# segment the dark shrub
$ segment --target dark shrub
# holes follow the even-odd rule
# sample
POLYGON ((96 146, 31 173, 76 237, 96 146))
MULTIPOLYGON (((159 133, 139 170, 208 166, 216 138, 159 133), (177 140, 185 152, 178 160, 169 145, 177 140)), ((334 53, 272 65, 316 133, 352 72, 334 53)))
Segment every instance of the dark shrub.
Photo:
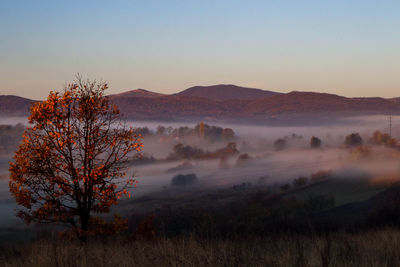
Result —
POLYGON ((168 159, 185 159, 198 158, 203 157, 206 153, 202 150, 196 147, 193 147, 188 145, 184 145, 181 143, 177 144, 176 144, 173 149, 174 151, 175 152, 168 156, 168 159))
POLYGON ((353 133, 351 134, 346 136, 345 142, 345 146, 346 145, 350 147, 353 147, 358 146, 363 144, 363 141, 361 137, 358 133, 353 133))
POLYGON ((234 155, 240 152, 237 149, 237 144, 234 142, 229 142, 226 146, 226 147, 216 150, 211 156, 214 157, 229 157, 234 155))
POLYGON ((236 166, 240 166, 240 167, 244 166, 249 163, 249 162, 251 159, 251 157, 246 153, 242 154, 238 157, 238 158, 236 162, 236 166))
POLYGON ((310 140, 310 144, 311 148, 320 148, 321 146, 321 141, 318 137, 312 136, 310 140))
POLYGON ((197 176, 194 174, 190 174, 184 175, 180 174, 172 178, 171 185, 176 186, 185 186, 193 184, 197 182, 197 176))
POLYGON ((277 151, 285 149, 287 146, 287 141, 285 139, 281 138, 279 139, 277 139, 274 143, 274 149, 277 151))

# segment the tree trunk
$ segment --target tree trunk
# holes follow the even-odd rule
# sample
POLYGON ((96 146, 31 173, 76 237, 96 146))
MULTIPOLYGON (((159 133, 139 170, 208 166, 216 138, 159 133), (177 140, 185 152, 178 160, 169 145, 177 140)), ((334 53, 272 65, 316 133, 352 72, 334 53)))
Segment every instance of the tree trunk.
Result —
POLYGON ((80 219, 80 223, 81 225, 80 230, 80 234, 79 238, 82 239, 80 240, 86 243, 87 239, 87 235, 89 223, 89 214, 85 213, 81 214, 80 219))

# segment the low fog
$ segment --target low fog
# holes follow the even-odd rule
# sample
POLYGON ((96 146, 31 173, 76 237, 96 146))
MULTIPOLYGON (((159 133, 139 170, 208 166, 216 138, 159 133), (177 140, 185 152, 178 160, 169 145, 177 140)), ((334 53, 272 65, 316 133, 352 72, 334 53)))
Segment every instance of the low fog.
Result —
MULTIPOLYGON (((344 119, 341 125, 304 127, 280 127, 235 125, 220 123, 204 123, 232 129, 236 136, 230 140, 209 140, 203 137, 194 135, 182 136, 168 136, 152 135, 144 136, 142 140, 144 144, 143 157, 152 159, 147 162, 134 162, 129 166, 139 183, 137 187, 132 190, 133 198, 156 192, 163 192, 167 190, 182 190, 227 188, 244 183, 250 184, 255 187, 269 185, 277 187, 286 183, 291 183, 299 177, 309 177, 320 171, 328 172, 337 179, 365 179, 371 183, 390 182, 396 181, 400 174, 400 150, 396 147, 389 148, 384 146, 369 143, 373 134, 377 129, 383 133, 389 132, 388 118, 384 116, 372 116, 344 119), (179 144, 200 149, 206 156, 195 158, 178 158, 173 154, 174 148, 179 144), (172 177, 180 175, 195 174, 198 180, 196 184, 180 187, 171 184, 172 177), (344 144, 346 136, 352 133, 359 133, 363 140, 364 150, 356 147, 349 147, 344 144), (214 156, 218 150, 226 147, 230 143, 235 143, 237 152, 227 156, 214 156), (311 148, 310 139, 313 135, 321 140, 321 146, 317 148, 311 148), (276 142, 280 138, 285 145, 277 147, 276 142)), ((0 158, 0 226, 12 225, 22 225, 22 221, 16 219, 13 210, 15 205, 8 192, 8 163, 12 158, 13 153, 8 152, 2 154, 0 158)), ((153 134, 159 125, 174 128, 185 126, 194 128, 196 124, 151 122, 128 122, 134 127, 147 127, 153 134)), ((0 118, 0 124, 14 125, 18 123, 27 124, 26 118, 0 118)), ((399 123, 400 117, 393 117, 392 137, 396 139, 400 133, 399 123)))

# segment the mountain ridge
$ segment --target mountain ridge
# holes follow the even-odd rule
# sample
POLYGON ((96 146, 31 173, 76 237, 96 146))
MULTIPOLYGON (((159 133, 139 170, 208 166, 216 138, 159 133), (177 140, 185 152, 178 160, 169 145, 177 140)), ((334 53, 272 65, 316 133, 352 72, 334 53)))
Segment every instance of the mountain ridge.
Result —
POLYGON ((139 88, 137 89, 136 89, 120 93, 116 94, 113 95, 115 95, 127 97, 158 97, 165 96, 165 94, 154 92, 145 89, 139 88))
MULTIPOLYGON (((400 98, 360 97, 350 98, 334 94, 311 92, 294 91, 287 93, 280 93, 230 85, 222 85, 223 90, 213 95, 208 94, 210 87, 192 87, 175 94, 166 95, 149 91, 144 89, 138 89, 108 96, 112 102, 118 105, 122 113, 129 119, 163 121, 196 120, 220 121, 273 124, 283 122, 294 124, 321 122, 348 116, 379 115, 386 114, 400 115, 400 98), (227 95, 233 90, 232 96, 227 95)), ((0 116, 28 116, 29 106, 33 100, 15 96, 0 96, 0 116)))
POLYGON ((255 88, 243 87, 230 84, 218 84, 220 85, 204 86, 194 86, 173 95, 186 96, 193 96, 209 98, 215 100, 243 99, 255 99, 267 97, 274 95, 282 94, 281 93, 259 89, 255 88))

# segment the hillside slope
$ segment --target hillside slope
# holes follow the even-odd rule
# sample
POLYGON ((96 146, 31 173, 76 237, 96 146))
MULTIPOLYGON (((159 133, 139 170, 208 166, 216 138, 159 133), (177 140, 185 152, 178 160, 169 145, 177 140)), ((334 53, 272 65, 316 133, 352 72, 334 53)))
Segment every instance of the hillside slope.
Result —
MULTIPOLYGON (((241 95, 237 89, 227 86, 219 93, 212 94, 204 98, 211 87, 198 87, 194 90, 186 90, 178 94, 168 95, 159 94, 142 89, 135 90, 109 96, 112 102, 118 105, 122 113, 129 119, 142 120, 167 120, 171 121, 186 120, 193 120, 222 121, 252 123, 278 124, 282 122, 288 124, 295 124, 329 122, 348 116, 375 115, 385 114, 400 115, 400 103, 399 98, 386 99, 377 97, 371 98, 349 98, 332 94, 309 92, 291 92, 286 94, 269 92, 260 90, 264 97, 255 97, 261 93, 255 89, 254 99, 249 99, 249 94, 241 95), (235 97, 242 97, 234 99, 226 99, 230 89, 235 97)), ((0 96, 0 116, 27 116, 31 100, 15 96, 0 96)))
POLYGON ((35 102, 34 100, 12 95, 0 95, 0 116, 26 116, 29 114, 29 110, 31 103, 35 102))
POLYGON ((115 96, 128 97, 158 97, 165 96, 165 94, 158 93, 150 91, 143 89, 136 89, 134 90, 133 90, 125 92, 118 94, 113 95, 115 96))
POLYGON ((279 95, 280 93, 258 89, 242 87, 234 85, 222 84, 221 85, 205 86, 194 86, 176 94, 176 95, 181 96, 191 96, 208 98, 214 100, 242 99, 256 99, 269 97, 275 95, 279 95))

